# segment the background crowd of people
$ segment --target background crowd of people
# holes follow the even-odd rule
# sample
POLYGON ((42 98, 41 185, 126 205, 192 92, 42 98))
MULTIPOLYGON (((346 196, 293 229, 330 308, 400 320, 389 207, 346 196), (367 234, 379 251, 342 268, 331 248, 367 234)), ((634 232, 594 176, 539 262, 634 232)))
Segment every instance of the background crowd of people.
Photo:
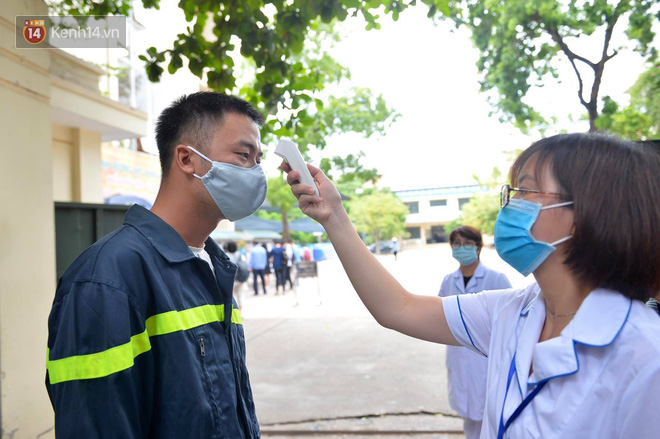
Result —
POLYGON ((245 261, 251 275, 246 279, 242 280, 236 277, 233 292, 240 310, 243 305, 243 296, 251 284, 255 295, 272 293, 279 295, 293 289, 296 284, 297 261, 314 261, 314 255, 312 249, 306 244, 297 244, 291 240, 284 242, 279 240, 266 242, 252 242, 239 247, 235 241, 228 241, 224 243, 223 248, 228 255, 231 261, 237 264, 239 260, 245 261))

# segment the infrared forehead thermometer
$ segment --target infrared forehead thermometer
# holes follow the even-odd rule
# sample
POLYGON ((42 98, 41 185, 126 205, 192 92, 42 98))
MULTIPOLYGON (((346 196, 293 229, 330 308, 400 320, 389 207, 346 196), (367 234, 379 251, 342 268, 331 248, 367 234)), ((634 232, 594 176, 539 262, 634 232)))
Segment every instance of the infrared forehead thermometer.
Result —
POLYGON ((284 159, 289 165, 291 169, 300 173, 300 182, 314 188, 317 196, 319 195, 318 189, 315 184, 313 179, 306 165, 305 161, 296 144, 287 138, 281 138, 274 152, 278 156, 284 159))

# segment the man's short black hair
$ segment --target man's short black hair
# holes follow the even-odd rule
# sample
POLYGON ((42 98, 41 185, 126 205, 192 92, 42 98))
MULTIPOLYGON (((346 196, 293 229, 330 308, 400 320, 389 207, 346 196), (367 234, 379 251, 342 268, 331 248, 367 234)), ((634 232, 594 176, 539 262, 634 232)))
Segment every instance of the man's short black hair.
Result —
POLYGON ((156 127, 156 140, 159 152, 162 174, 163 178, 167 177, 172 163, 174 148, 180 144, 187 144, 193 146, 201 152, 206 153, 219 125, 223 120, 225 114, 231 112, 246 115, 260 125, 264 122, 263 116, 251 104, 237 97, 208 91, 204 91, 186 95, 184 95, 175 101, 160 114, 156 127))

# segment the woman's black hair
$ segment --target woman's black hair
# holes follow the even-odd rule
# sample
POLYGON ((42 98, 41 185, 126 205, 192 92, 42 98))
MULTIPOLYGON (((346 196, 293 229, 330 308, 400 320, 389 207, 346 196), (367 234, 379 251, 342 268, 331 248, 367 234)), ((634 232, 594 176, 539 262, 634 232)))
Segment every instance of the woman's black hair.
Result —
POLYGON ((575 218, 573 237, 566 244, 567 255, 565 263, 580 280, 591 287, 616 290, 631 298, 645 301, 660 292, 660 154, 647 146, 608 135, 591 134, 566 134, 550 137, 534 143, 517 158, 510 171, 510 181, 514 187, 523 167, 531 158, 536 159, 535 171, 538 182, 542 171, 547 165, 559 184, 560 192, 572 199, 575 218))

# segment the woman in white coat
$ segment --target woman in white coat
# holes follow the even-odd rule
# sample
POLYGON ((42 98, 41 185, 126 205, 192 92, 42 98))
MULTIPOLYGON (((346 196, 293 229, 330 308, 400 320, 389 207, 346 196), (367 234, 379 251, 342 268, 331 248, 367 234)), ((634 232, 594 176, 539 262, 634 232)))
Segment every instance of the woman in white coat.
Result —
POLYGON ((500 257, 525 276, 533 273, 536 282, 525 288, 445 297, 415 295, 405 290, 364 245, 342 205, 338 191, 320 169, 307 165, 321 195, 299 181, 300 174, 281 164, 303 212, 323 224, 354 287, 366 307, 381 325, 417 338, 450 345, 462 345, 488 356, 487 398, 480 438, 573 438, 588 439, 657 438, 657 412, 660 405, 660 318, 643 303, 660 291, 660 153, 646 146, 598 134, 564 134, 537 141, 517 158, 510 172, 510 185, 503 186, 500 211, 495 227, 495 245, 500 257))
MULTIPOLYGON (((484 354, 475 352, 464 347, 446 346, 446 360, 448 375, 449 404, 463 419, 466 439, 476 439, 480 437, 486 395, 488 359, 484 354)), ((503 273, 490 269, 480 261, 480 254, 483 244, 482 235, 476 228, 464 225, 456 228, 450 233, 449 238, 453 256, 460 264, 459 269, 445 277, 441 285, 439 296, 443 297, 480 292, 486 290, 497 290, 511 288, 511 284, 503 273)))

